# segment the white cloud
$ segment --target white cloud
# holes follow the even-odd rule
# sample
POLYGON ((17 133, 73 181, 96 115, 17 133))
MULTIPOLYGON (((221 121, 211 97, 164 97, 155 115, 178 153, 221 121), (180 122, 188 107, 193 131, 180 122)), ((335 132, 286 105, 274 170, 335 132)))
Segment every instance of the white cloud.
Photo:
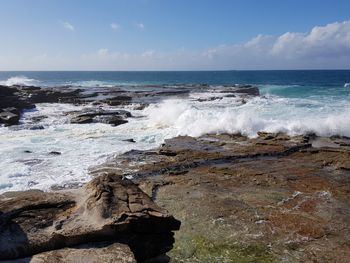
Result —
POLYGON ((112 30, 117 31, 120 29, 120 25, 115 23, 111 23, 110 26, 112 30))
POLYGON ((337 22, 322 26, 317 26, 308 32, 288 32, 276 37, 268 35, 258 35, 245 43, 237 45, 223 45, 206 50, 202 52, 202 56, 207 59, 212 61, 211 65, 214 68, 218 67, 222 68, 255 69, 271 68, 275 69, 298 68, 350 68, 350 21, 345 21, 341 23, 337 22))
POLYGON ((308 32, 288 32, 278 36, 263 35, 261 34, 241 44, 225 44, 203 50, 187 51, 184 49, 161 53, 154 50, 147 50, 141 53, 126 53, 99 51, 100 57, 103 52, 105 65, 107 68, 116 69, 185 69, 295 69, 350 68, 350 21, 345 21, 340 23, 338 22, 322 26, 317 26, 313 28, 308 32))
POLYGON ((338 56, 349 55, 350 51, 350 21, 345 21, 340 23, 338 22, 326 25, 327 26, 315 26, 310 32, 304 33, 294 33, 288 32, 277 38, 272 49, 272 53, 277 56, 280 56, 291 59, 313 57, 321 58, 322 57, 338 56))
POLYGON ((187 50, 183 48, 176 50, 165 52, 149 49, 142 52, 121 52, 102 48, 92 53, 88 54, 55 58, 55 56, 48 54, 38 59, 34 60, 27 57, 21 57, 15 54, 3 56, 0 64, 0 69, 7 70, 11 65, 11 69, 37 69, 102 70, 181 70, 232 69, 350 69, 350 21, 337 22, 322 26, 316 26, 308 32, 287 32, 279 36, 259 35, 242 44, 225 44, 201 50, 187 50), (1 65, 7 65, 5 69, 1 65))
POLYGON ((137 28, 143 30, 145 27, 143 23, 137 23, 135 24, 137 28))
POLYGON ((61 22, 64 28, 68 29, 66 30, 74 31, 75 30, 74 26, 70 23, 66 21, 65 22, 61 22))
POLYGON ((143 57, 153 57, 155 54, 155 50, 148 50, 144 52, 140 55, 143 57))
POLYGON ((99 49, 97 53, 99 55, 97 56, 103 57, 108 55, 109 51, 108 49, 104 48, 100 49, 99 49))

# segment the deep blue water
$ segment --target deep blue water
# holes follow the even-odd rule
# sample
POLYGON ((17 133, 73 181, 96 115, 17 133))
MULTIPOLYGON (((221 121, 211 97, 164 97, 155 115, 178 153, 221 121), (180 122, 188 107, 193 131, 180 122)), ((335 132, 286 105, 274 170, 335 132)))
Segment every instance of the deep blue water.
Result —
POLYGON ((122 72, 102 71, 48 71, 44 72, 36 71, 32 72, 28 71, 24 72, 0 72, 0 84, 7 85, 22 84, 26 85, 47 86, 64 86, 68 85, 81 87, 116 86, 120 85, 134 89, 136 85, 140 89, 149 89, 143 85, 180 84, 202 84, 215 85, 250 84, 257 85, 263 95, 267 94, 290 98, 312 98, 317 97, 324 102, 326 99, 335 100, 343 99, 350 101, 350 70, 269 70, 267 71, 163 71, 149 71, 145 72, 129 71, 122 72))
POLYGON ((279 71, 274 70, 270 71, 177 71, 169 72, 165 71, 157 72, 134 72, 88 71, 70 71, 28 72, 0 72, 0 81, 5 81, 13 77, 24 77, 40 81, 42 85, 61 85, 81 83, 92 81, 100 82, 106 84, 142 85, 145 84, 204 84, 216 85, 227 84, 245 84, 268 85, 290 85, 313 86, 333 86, 338 87, 350 82, 350 70, 287 70, 279 71))

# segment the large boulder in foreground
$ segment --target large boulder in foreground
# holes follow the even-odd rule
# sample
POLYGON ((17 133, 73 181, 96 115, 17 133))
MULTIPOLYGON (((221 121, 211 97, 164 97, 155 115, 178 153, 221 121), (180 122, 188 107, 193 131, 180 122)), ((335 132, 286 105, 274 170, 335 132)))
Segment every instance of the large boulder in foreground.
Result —
POLYGON ((128 246, 123 244, 115 243, 109 245, 104 243, 91 243, 93 244, 84 245, 76 247, 66 248, 45 252, 26 258, 12 260, 0 261, 3 263, 48 263, 46 262, 55 263, 101 263, 99 262, 108 263, 137 263, 132 252, 128 246))
POLYGON ((16 259, 33 256, 38 253, 97 242, 107 242, 127 244, 138 260, 146 260, 163 254, 170 250, 174 241, 172 230, 179 230, 180 222, 163 209, 154 204, 151 199, 134 184, 130 181, 114 174, 104 174, 94 179, 83 188, 68 191, 54 192, 44 192, 37 190, 18 192, 10 192, 0 195, 0 260, 16 259))

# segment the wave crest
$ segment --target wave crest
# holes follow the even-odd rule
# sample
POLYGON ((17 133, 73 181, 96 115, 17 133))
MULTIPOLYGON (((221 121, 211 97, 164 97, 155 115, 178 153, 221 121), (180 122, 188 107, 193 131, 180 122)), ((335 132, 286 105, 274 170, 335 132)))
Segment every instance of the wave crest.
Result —
POLYGON ((336 112, 325 112, 322 114, 312 113, 306 114, 305 109, 291 116, 286 116, 284 113, 276 111, 282 107, 286 107, 283 111, 287 112, 290 110, 286 104, 277 102, 271 102, 253 101, 239 107, 223 108, 200 108, 196 105, 191 105, 188 101, 174 100, 167 100, 159 105, 155 105, 146 109, 145 112, 150 118, 149 125, 158 128, 167 128, 174 131, 174 135, 181 135, 198 136, 210 133, 239 133, 251 137, 255 137, 259 131, 263 131, 275 133, 282 132, 292 135, 297 135, 306 134, 312 132, 320 136, 329 136, 333 135, 350 136, 350 107, 343 109, 342 113, 336 112), (276 104, 273 109, 265 105, 276 104))
POLYGON ((0 81, 0 85, 11 86, 16 85, 20 85, 29 86, 34 85, 40 83, 40 81, 34 79, 28 78, 24 76, 13 76, 15 77, 11 77, 4 81, 0 81))

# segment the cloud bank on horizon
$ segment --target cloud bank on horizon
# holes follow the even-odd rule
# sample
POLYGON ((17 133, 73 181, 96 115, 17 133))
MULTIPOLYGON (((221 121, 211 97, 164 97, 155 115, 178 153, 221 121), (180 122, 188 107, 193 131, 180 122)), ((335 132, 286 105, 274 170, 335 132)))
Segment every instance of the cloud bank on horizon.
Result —
MULTIPOLYGON (((165 52, 153 49, 138 53, 121 52, 103 47, 92 53, 78 54, 71 56, 43 54, 33 57, 12 58, 7 64, 1 63, 0 70, 5 70, 4 65, 17 69, 52 70, 168 70, 219 70, 242 69, 350 69, 350 20, 347 21, 337 22, 313 27, 309 32, 287 32, 278 36, 265 35, 261 34, 244 43, 236 44, 226 44, 202 50, 181 49, 165 52)), ((63 27, 70 31, 76 31, 73 25, 67 22, 62 22, 63 27)), ((144 24, 139 22, 135 24, 138 29, 146 30, 144 24)), ((117 30, 121 27, 117 24, 110 24, 111 29, 117 30)))

